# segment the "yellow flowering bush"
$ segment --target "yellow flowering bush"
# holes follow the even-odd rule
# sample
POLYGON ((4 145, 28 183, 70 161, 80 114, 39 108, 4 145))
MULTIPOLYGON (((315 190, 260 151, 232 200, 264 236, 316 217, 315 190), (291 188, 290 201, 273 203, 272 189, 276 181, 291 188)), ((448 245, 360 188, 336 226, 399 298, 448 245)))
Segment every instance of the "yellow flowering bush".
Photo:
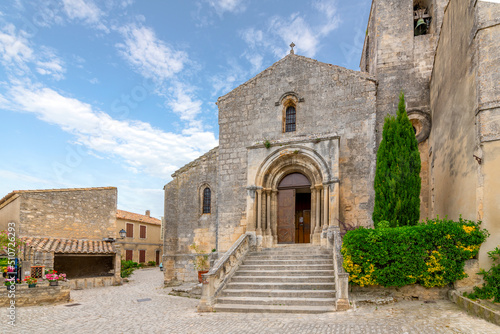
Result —
POLYGON ((347 232, 343 240, 342 253, 344 257, 343 267, 350 275, 350 282, 362 286, 371 285, 394 286, 402 286, 416 283, 426 287, 443 286, 466 277, 464 270, 465 261, 476 256, 480 246, 488 235, 488 231, 480 229, 480 222, 465 220, 461 218, 457 221, 437 218, 433 220, 428 220, 417 225, 392 228, 369 229, 361 228, 347 232))

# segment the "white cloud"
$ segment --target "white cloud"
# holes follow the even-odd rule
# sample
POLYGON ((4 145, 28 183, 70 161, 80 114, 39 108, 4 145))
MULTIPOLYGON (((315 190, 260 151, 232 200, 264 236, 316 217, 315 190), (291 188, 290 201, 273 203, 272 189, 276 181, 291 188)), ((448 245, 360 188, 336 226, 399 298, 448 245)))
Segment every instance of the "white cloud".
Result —
POLYGON ((92 1, 88 0, 63 0, 64 10, 68 17, 73 20, 80 20, 96 28, 104 31, 109 32, 108 28, 104 24, 102 20, 104 14, 92 1))
POLYGON ((56 56, 55 52, 51 49, 46 47, 42 47, 40 54, 40 59, 36 61, 36 69, 39 74, 52 76, 56 80, 60 80, 64 78, 64 73, 66 72, 65 65, 62 59, 56 56))
MULTIPOLYGON (((253 51, 258 50, 260 54, 265 51, 271 52, 275 57, 284 57, 289 50, 288 46, 292 41, 296 45, 295 52, 310 57, 314 57, 319 50, 323 38, 329 35, 332 31, 338 27, 339 23, 336 6, 336 0, 323 0, 313 2, 313 7, 316 11, 309 14, 310 18, 300 13, 294 13, 288 17, 274 16, 270 18, 267 25, 267 29, 261 29, 249 28, 242 31, 240 35, 253 51)), ((256 57, 247 57, 253 68, 258 63, 256 57)))
POLYGON ((208 0, 209 5, 214 8, 218 15, 222 15, 224 12, 239 13, 240 13, 246 10, 246 8, 245 4, 243 0, 208 0))
MULTIPOLYGON (((194 89, 180 83, 176 83, 170 90, 172 94, 171 100, 166 103, 172 110, 174 112, 179 115, 181 120, 188 121, 192 123, 195 122, 196 117, 201 111, 202 102, 194 98, 192 94, 194 89)), ((197 122, 196 127, 201 126, 197 122)))
POLYGON ((1 62, 5 67, 24 72, 28 70, 27 63, 34 58, 33 49, 29 46, 29 42, 26 37, 26 34, 22 31, 16 32, 15 26, 11 24, 7 24, 0 32, 0 46, 1 62))
POLYGON ((165 178, 181 166, 204 153, 218 144, 213 133, 192 128, 185 131, 181 134, 166 132, 153 127, 148 123, 137 121, 119 121, 112 118, 107 114, 94 108, 90 105, 73 98, 66 97, 51 89, 38 85, 16 85, 10 89, 8 96, 10 107, 15 110, 34 113, 38 118, 46 122, 57 125, 63 130, 72 134, 76 137, 76 142, 83 145, 92 150, 109 156, 120 157, 131 167, 154 176, 165 178))
POLYGON ((139 27, 135 25, 129 25, 120 29, 125 38, 124 43, 116 44, 121 54, 130 64, 134 69, 144 77, 152 79, 161 82, 177 73, 181 71, 188 59, 187 54, 181 51, 174 50, 163 41, 157 38, 155 33, 152 29, 145 27, 139 27))

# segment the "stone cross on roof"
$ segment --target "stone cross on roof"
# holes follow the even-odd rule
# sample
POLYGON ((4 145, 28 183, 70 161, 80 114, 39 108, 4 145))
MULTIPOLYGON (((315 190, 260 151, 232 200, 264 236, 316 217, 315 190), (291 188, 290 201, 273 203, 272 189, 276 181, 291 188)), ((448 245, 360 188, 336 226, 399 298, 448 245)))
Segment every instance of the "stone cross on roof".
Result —
POLYGON ((290 44, 290 48, 291 46, 290 54, 294 54, 294 50, 293 49, 295 45, 293 42, 290 44))

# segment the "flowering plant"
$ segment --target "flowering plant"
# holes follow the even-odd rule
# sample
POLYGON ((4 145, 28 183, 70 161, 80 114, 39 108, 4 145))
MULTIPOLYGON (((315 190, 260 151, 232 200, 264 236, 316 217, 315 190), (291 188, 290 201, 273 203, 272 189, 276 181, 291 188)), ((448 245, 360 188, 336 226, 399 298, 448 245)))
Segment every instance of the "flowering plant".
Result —
POLYGON ((57 271, 51 270, 50 270, 48 274, 46 274, 45 278, 49 281, 66 281, 66 274, 62 273, 61 274, 57 274, 57 271))
POLYGON ((24 283, 25 282, 30 285, 38 283, 37 282, 37 278, 31 277, 27 277, 24 279, 24 283))
POLYGON ((15 285, 16 281, 15 283, 15 278, 6 278, 4 282, 5 285, 8 286, 15 285))
POLYGON ((4 280, 4 284, 7 286, 15 285, 16 284, 20 284, 22 283, 20 279, 17 279, 17 281, 14 277, 12 278, 7 278, 4 280))

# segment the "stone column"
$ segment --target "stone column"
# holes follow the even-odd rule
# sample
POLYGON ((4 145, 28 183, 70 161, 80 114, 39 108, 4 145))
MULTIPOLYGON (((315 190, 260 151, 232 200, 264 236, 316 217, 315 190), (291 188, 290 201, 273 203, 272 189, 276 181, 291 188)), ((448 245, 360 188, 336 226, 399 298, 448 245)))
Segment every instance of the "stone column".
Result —
POLYGON ((327 228, 329 225, 329 186, 327 185, 323 185, 323 219, 322 226, 323 228, 327 228))
POLYGON ((321 208, 321 200, 322 190, 322 186, 316 186, 316 218, 317 216, 316 222, 315 233, 321 233, 321 208))
POLYGON ((276 190, 272 190, 271 195, 271 226, 273 238, 273 244, 277 244, 277 239, 278 241, 277 234, 277 214, 278 208, 277 197, 278 191, 276 190))
POLYGON ((311 211, 310 217, 311 217, 310 221, 311 227, 310 229, 311 233, 311 239, 312 241, 312 236, 315 232, 316 222, 316 190, 314 186, 313 186, 309 189, 311 189, 311 208, 310 213, 311 211))
POLYGON ((334 182, 329 185, 329 226, 339 226, 339 196, 340 198, 339 189, 339 184, 338 182, 334 182))
POLYGON ((256 212, 257 218, 257 222, 256 227, 257 225, 256 231, 257 235, 261 235, 262 233, 262 189, 257 189, 256 191, 257 193, 256 198, 257 208, 256 212))
POLYGON ((267 211, 266 224, 266 235, 272 236, 271 229, 271 189, 267 189, 266 192, 267 203, 266 207, 267 211))
POLYGON ((254 186, 250 186, 252 187, 247 187, 247 194, 248 202, 247 206, 248 210, 247 221, 247 231, 252 232, 256 230, 256 205, 257 201, 256 196, 256 187, 254 186))

